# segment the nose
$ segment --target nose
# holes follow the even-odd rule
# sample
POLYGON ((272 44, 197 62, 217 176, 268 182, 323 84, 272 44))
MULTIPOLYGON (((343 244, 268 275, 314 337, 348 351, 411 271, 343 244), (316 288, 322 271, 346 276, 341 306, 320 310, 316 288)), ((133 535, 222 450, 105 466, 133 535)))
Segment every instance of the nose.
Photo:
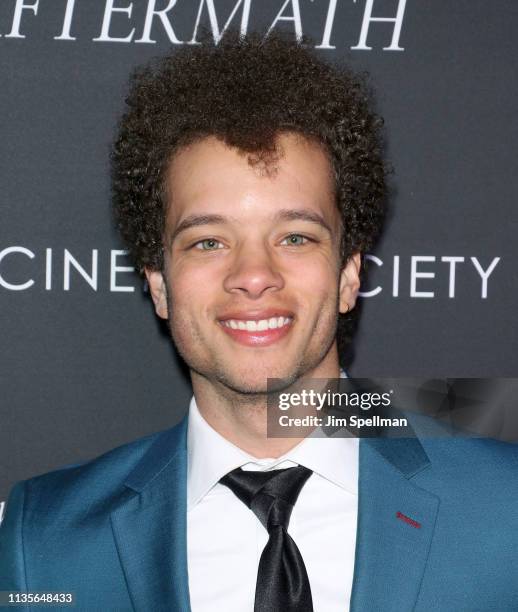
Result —
POLYGON ((266 249, 256 244, 242 247, 236 254, 233 263, 224 280, 224 289, 231 293, 237 293, 245 295, 251 299, 258 299, 267 291, 278 291, 284 287, 284 280, 275 263, 273 255, 266 249))

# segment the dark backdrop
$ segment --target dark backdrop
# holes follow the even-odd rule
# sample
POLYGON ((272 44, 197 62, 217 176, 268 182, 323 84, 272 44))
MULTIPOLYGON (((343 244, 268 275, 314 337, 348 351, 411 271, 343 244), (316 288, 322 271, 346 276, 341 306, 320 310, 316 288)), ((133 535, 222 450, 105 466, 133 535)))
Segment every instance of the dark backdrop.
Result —
POLYGON ((442 0, 170 0, 0 0, 1 117, 0 302, 1 361, 0 366, 0 501, 14 482, 68 463, 89 459, 119 444, 174 424, 182 416, 190 396, 190 387, 139 280, 133 273, 112 226, 109 201, 109 147, 122 106, 128 73, 133 66, 196 37, 196 25, 210 27, 217 37, 235 8, 230 25, 265 32, 271 26, 309 35, 326 59, 369 70, 387 126, 388 154, 395 170, 391 217, 383 240, 373 254, 372 267, 350 374, 360 376, 516 376, 516 246, 517 124, 515 118, 518 87, 516 76, 518 6, 514 0, 442 0), (368 18, 396 18, 391 21, 373 21, 368 18))

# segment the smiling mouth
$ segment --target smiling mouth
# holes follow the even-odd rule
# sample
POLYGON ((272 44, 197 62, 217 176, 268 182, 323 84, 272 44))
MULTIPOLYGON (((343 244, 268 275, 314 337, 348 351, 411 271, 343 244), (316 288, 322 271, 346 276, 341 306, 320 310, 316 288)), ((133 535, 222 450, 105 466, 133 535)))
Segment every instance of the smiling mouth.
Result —
POLYGON ((293 317, 289 316, 278 316, 262 319, 230 319, 220 320, 219 322, 224 332, 237 342, 249 346, 264 346, 272 344, 285 336, 290 331, 293 321, 293 317))
POLYGON ((267 319, 253 320, 227 319, 227 320, 221 321, 222 325, 237 330, 237 329, 250 332, 263 331, 274 329, 278 329, 290 324, 292 320, 292 317, 286 317, 281 316, 277 317, 272 317, 267 319))

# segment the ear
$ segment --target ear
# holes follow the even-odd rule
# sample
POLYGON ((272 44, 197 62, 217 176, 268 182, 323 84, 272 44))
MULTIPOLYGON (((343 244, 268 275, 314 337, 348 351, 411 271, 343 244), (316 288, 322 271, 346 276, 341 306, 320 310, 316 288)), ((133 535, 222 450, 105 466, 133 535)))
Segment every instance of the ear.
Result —
POLYGON ((343 268, 340 274, 339 301, 339 313, 346 313, 350 311, 354 308, 359 290, 360 286, 360 281, 359 277, 361 262, 361 256, 359 252, 357 252, 350 257, 343 268))
POLYGON ((161 318, 168 319, 167 293, 165 281, 161 271, 145 268, 145 273, 149 287, 150 292, 154 303, 156 314, 161 318))

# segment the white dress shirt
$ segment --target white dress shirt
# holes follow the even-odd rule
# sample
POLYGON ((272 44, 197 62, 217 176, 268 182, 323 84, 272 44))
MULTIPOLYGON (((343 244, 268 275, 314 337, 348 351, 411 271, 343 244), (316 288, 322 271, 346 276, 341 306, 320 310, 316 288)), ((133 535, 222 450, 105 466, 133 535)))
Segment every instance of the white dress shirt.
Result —
POLYGON ((302 555, 309 578, 315 612, 347 612, 349 608, 354 565, 357 521, 358 438, 326 438, 308 437, 279 459, 257 459, 235 446, 215 431, 201 415, 193 397, 190 404, 188 426, 187 537, 189 586, 192 612, 213 612, 218 609, 233 612, 252 612, 260 556, 268 540, 269 535, 254 513, 227 487, 219 483, 220 478, 233 469, 269 470, 302 465, 314 471, 303 488, 294 507, 288 529, 302 555))

